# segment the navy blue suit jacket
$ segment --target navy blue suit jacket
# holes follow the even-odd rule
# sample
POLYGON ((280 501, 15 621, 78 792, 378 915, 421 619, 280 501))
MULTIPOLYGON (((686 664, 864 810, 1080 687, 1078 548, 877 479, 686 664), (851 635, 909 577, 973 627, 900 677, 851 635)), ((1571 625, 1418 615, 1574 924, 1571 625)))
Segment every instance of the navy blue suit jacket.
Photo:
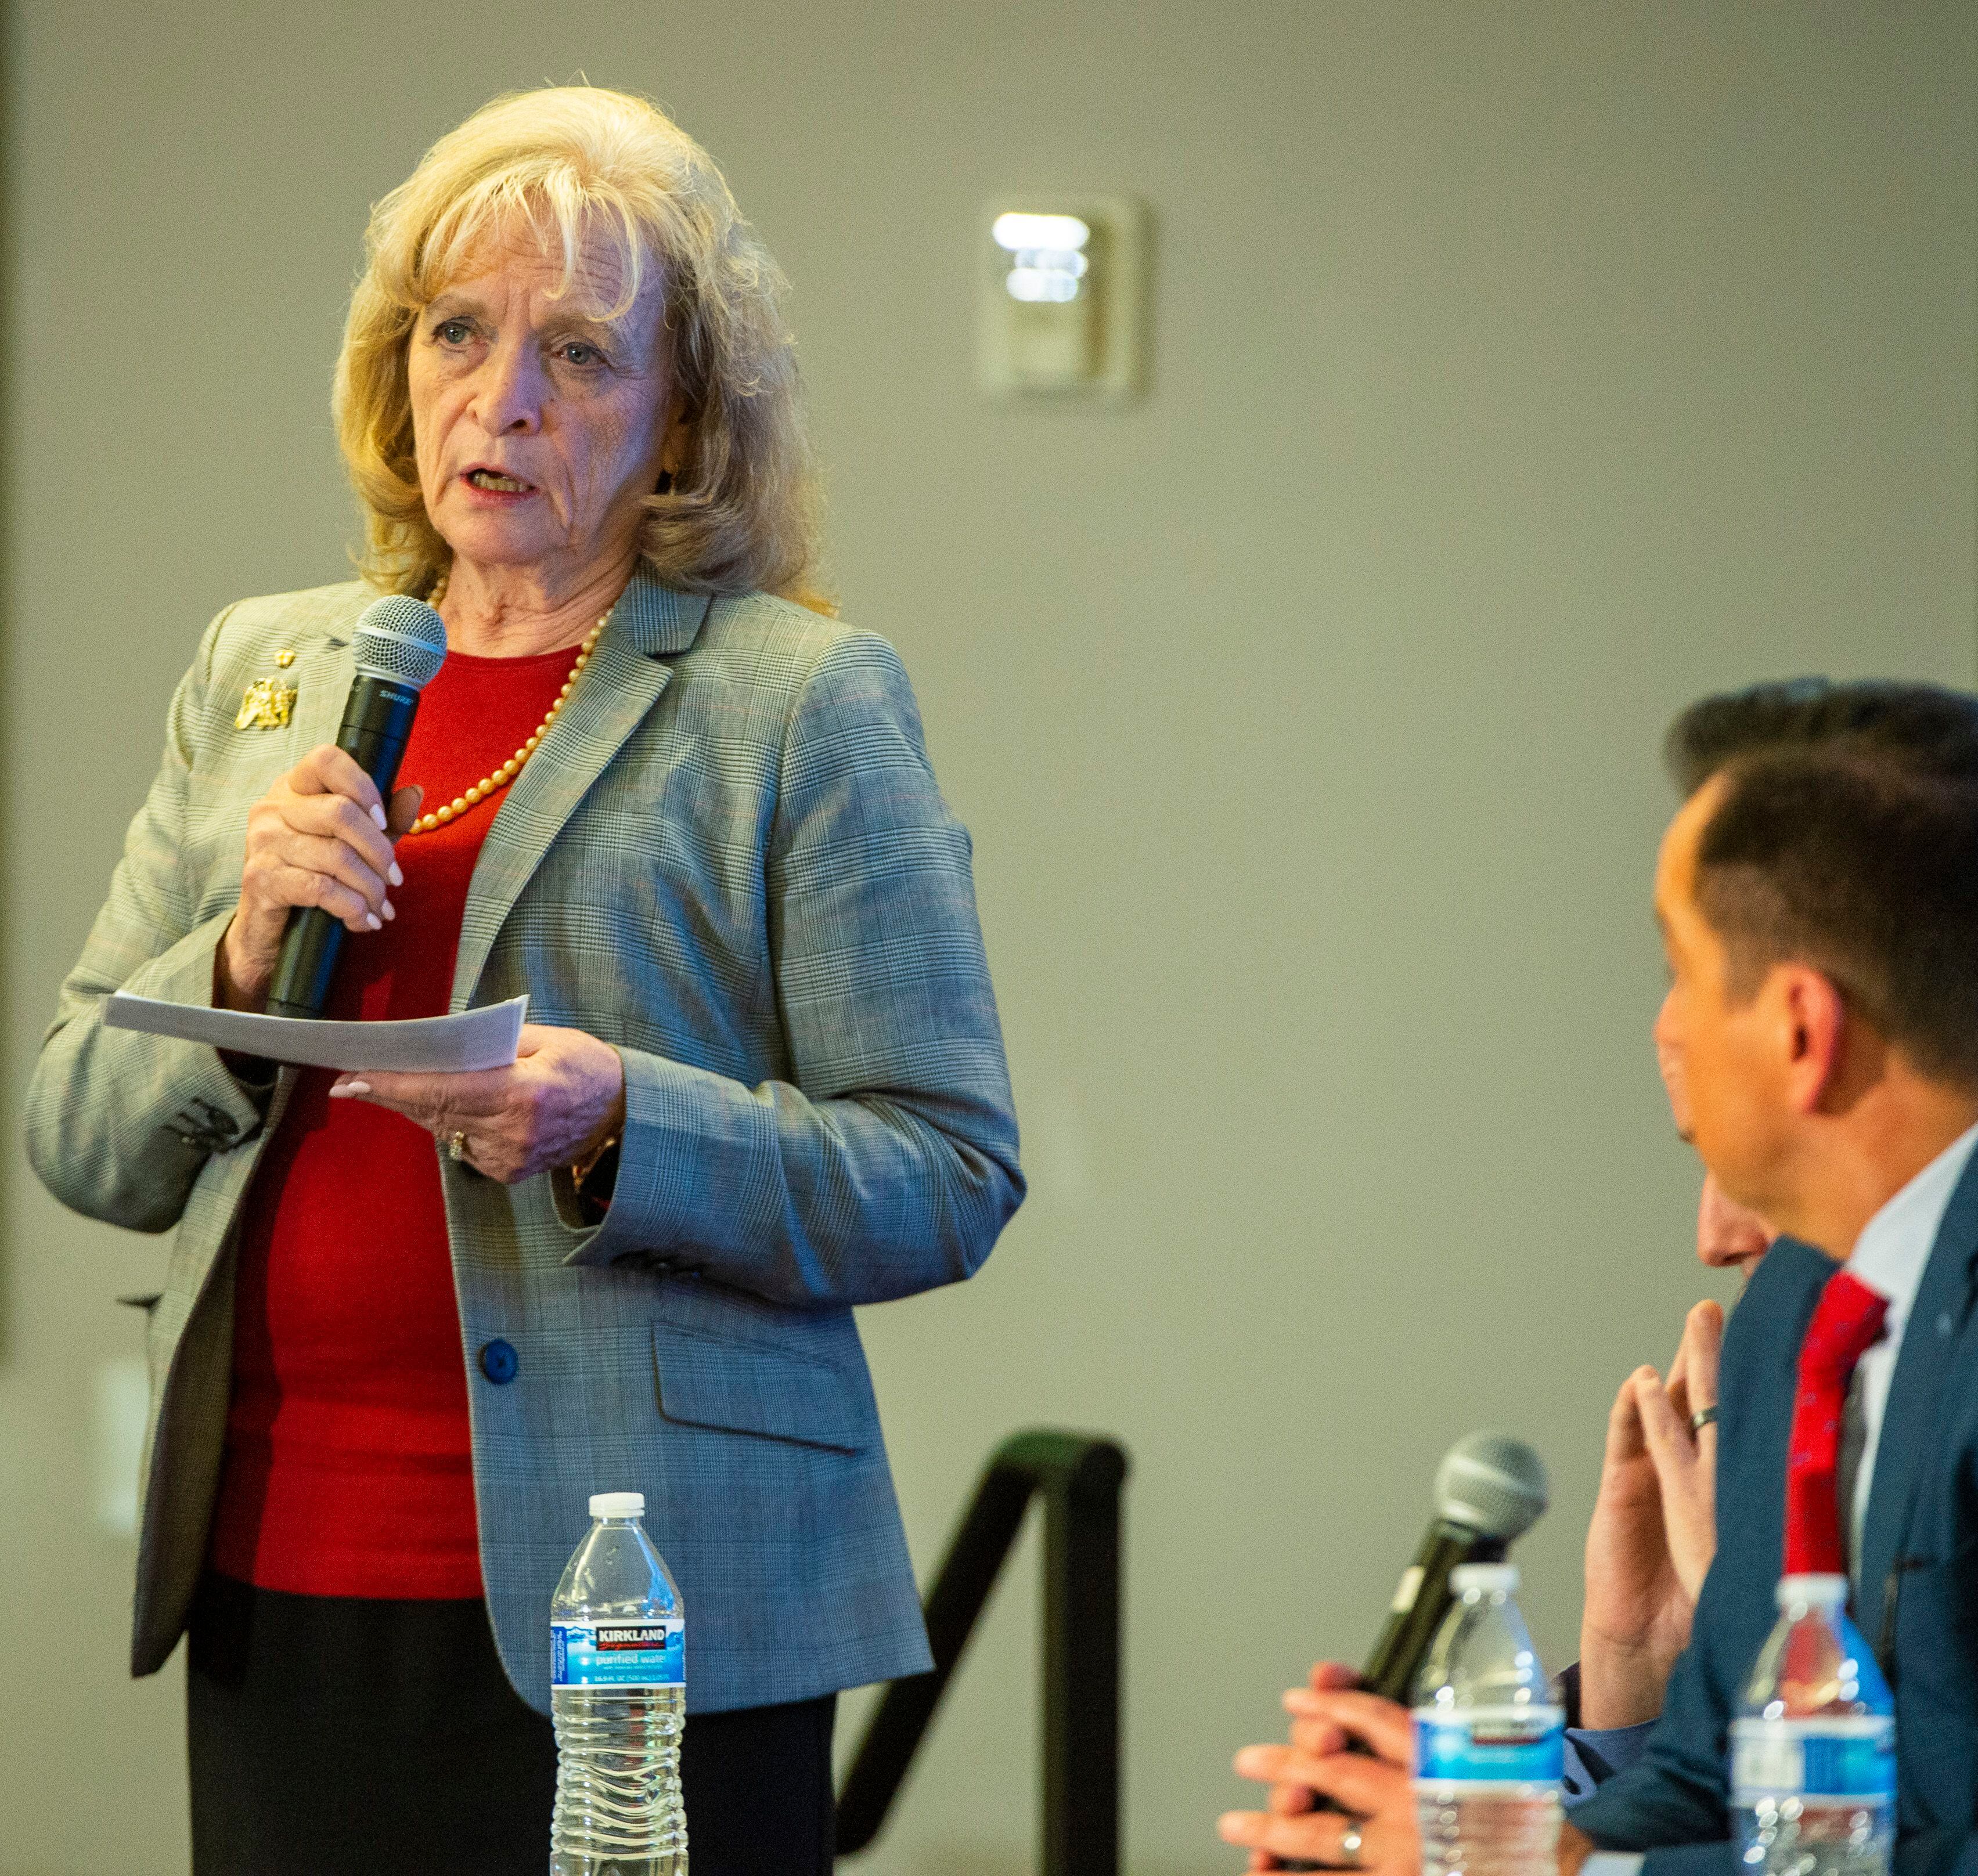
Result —
MULTIPOLYGON (((1881 1431, 1862 1541, 1856 1622, 1880 1657, 1897 1693, 1899 1793, 1898 1876, 1978 1876, 1978 1155, 1974 1157, 1950 1201, 1904 1332, 1881 1431)), ((1807 1246, 1781 1239, 1761 1263, 1732 1318, 1723 1345, 1717 1508, 1719 1547, 1699 1597, 1691 1645, 1675 1664, 1665 1709, 1641 1763, 1612 1779, 1573 1812, 1573 1822, 1606 1849, 1650 1851, 1646 1876, 1730 1876, 1735 1866, 1728 1812, 1727 1733, 1757 1654, 1777 1619, 1773 1593, 1782 1570, 1785 1465, 1800 1342, 1833 1262, 1807 1246)))

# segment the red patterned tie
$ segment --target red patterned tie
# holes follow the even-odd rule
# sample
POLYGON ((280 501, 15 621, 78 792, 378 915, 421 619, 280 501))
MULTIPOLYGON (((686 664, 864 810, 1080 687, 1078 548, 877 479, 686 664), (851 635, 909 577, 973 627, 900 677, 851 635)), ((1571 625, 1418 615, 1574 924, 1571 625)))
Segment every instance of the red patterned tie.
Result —
POLYGON ((1842 1269, 1829 1277, 1808 1328, 1798 1357, 1798 1379, 1788 1456, 1785 1531, 1785 1573, 1842 1574, 1846 1567, 1836 1480, 1848 1381, 1862 1353, 1880 1337, 1889 1300, 1842 1269))

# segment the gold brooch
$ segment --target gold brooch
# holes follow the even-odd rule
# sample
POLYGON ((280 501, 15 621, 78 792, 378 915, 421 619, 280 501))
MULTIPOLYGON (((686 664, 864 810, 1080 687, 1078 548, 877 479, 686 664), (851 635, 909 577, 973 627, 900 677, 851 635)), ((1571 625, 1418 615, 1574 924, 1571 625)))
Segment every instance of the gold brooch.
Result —
POLYGON ((295 685, 274 677, 263 677, 248 686, 236 719, 236 728, 278 728, 287 726, 298 692, 295 685))

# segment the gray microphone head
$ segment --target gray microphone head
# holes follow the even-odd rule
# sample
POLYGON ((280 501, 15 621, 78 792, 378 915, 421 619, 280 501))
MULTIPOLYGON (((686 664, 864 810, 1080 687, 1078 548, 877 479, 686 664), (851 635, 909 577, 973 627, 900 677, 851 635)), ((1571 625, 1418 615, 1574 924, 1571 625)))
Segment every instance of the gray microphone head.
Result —
POLYGON ((360 675, 394 680, 415 691, 421 690, 438 672, 446 657, 447 642, 445 623, 433 606, 408 596, 396 595, 379 599, 367 607, 359 619, 354 633, 355 660, 360 675))
POLYGON ((1549 1482, 1543 1459, 1530 1445, 1507 1434, 1480 1430, 1460 1440, 1446 1455, 1436 1475, 1434 1490, 1437 1516, 1507 1542, 1528 1531, 1547 1508, 1549 1482))

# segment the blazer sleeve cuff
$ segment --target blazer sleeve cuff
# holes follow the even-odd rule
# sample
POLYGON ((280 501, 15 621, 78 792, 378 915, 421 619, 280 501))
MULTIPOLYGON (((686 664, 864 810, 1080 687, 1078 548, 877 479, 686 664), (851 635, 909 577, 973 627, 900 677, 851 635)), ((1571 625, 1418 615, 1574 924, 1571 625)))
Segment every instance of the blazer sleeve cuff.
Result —
POLYGON ((1566 1808, 1570 1811, 1608 1779, 1628 1769, 1643 1758, 1656 1723, 1652 1721, 1626 1727, 1608 1729, 1568 1728, 1566 1737, 1566 1808))
POLYGON ((551 1191, 557 1217, 576 1240, 562 1260, 567 1267, 602 1268, 630 1257, 660 1268, 670 1266, 669 1250, 686 1239, 708 1179, 690 1160, 686 1143, 696 1141, 723 1164, 738 1204, 754 1182, 748 1175, 760 1153, 775 1151, 771 1118, 719 1076, 638 1050, 620 1047, 625 1074, 626 1113, 610 1204, 601 1221, 585 1214, 569 1167, 558 1167, 551 1174, 551 1191), (719 1139, 709 1139, 710 1118, 721 1118, 719 1139))
MULTIPOLYGON (((275 1085, 275 1076, 237 1075, 211 1045, 117 1030, 118 1047, 147 1059, 133 1073, 134 1082, 170 1090, 164 1126, 189 1145, 213 1153, 241 1144, 259 1130, 275 1085)), ((212 1006, 215 951, 233 915, 231 908, 191 930, 170 947, 139 966, 121 987, 131 994, 191 1006, 212 1006)))

